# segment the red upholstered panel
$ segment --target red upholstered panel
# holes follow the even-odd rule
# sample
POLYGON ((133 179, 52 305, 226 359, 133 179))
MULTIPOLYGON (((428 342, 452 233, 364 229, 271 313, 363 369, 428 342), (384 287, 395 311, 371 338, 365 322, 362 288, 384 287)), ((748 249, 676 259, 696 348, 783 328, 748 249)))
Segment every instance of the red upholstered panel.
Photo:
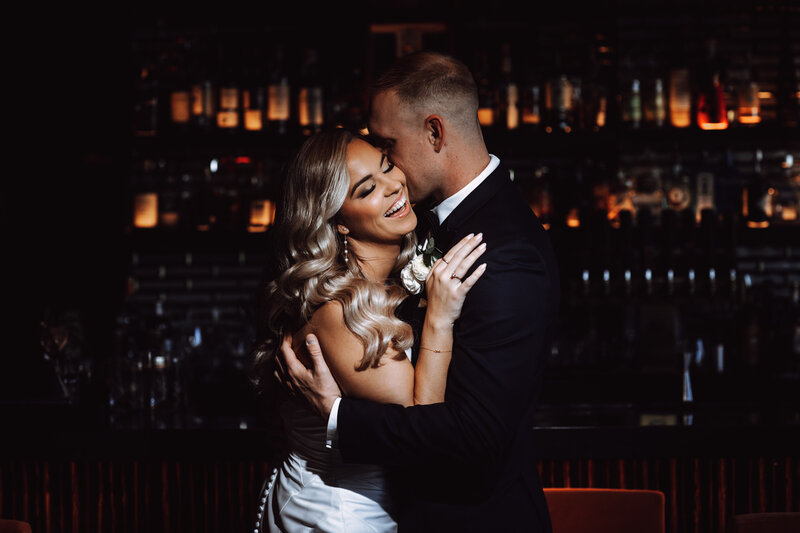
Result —
POLYGON ((31 527, 28 523, 20 521, 4 519, 0 519, 0 533, 31 533, 31 527))
POLYGON ((663 492, 647 490, 545 488, 544 490, 550 513, 554 533, 665 533, 665 500, 663 492))
POLYGON ((800 532, 800 513, 784 512, 775 512, 771 513, 758 513, 738 515, 734 517, 734 533, 795 533, 800 532))

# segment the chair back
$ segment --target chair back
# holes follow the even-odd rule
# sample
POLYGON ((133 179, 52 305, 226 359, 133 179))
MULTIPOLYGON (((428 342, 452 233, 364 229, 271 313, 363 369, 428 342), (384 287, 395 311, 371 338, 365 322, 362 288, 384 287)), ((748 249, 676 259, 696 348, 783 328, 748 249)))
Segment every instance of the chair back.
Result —
POLYGON ((32 529, 29 523, 21 521, 6 519, 0 519, 0 533, 32 533, 32 529))
POLYGON ((734 516, 733 523, 733 533, 795 533, 800 532, 800 512, 772 512, 770 513, 758 513, 742 514, 734 516))
POLYGON ((545 488, 544 491, 550 514, 553 533, 665 533, 665 500, 663 492, 650 490, 571 488, 545 488))

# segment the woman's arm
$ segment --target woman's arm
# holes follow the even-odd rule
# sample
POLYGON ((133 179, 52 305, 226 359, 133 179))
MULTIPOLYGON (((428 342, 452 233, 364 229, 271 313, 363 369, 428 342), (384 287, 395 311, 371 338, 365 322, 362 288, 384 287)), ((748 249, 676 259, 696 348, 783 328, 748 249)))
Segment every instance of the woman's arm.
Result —
POLYGON ((437 261, 426 280, 428 303, 421 338, 419 358, 415 369, 406 357, 398 358, 397 351, 390 349, 383 355, 379 367, 356 371, 357 364, 364 357, 364 348, 359 338, 346 327, 342 305, 335 301, 328 302, 315 312, 307 327, 294 336, 302 342, 307 332, 315 333, 330 370, 345 395, 382 403, 391 403, 405 406, 443 402, 448 368, 452 354, 452 327, 460 312, 466 294, 485 270, 485 266, 478 267, 468 278, 459 281, 484 251, 486 245, 480 245, 480 235, 464 239, 448 251, 443 260, 437 261))

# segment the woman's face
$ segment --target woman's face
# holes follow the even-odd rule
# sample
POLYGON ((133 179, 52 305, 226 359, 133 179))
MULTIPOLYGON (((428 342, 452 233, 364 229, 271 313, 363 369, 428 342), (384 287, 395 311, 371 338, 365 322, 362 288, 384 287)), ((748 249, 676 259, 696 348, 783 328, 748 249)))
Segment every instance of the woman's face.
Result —
POLYGON ((417 220, 409 202, 405 174, 390 163, 383 153, 362 139, 354 139, 347 148, 347 166, 350 182, 348 193, 340 211, 340 222, 349 230, 348 237, 365 242, 388 243, 397 243, 405 234, 414 230, 417 220))

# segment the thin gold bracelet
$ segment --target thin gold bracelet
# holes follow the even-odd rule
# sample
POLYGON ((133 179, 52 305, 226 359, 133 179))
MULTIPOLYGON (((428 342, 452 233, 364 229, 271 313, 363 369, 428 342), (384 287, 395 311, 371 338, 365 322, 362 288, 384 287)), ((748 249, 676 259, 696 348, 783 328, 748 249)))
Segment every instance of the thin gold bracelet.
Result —
POLYGON ((443 350, 433 349, 421 346, 420 345, 420 350, 426 350, 431 351, 437 353, 450 353, 453 351, 451 350, 443 350))

